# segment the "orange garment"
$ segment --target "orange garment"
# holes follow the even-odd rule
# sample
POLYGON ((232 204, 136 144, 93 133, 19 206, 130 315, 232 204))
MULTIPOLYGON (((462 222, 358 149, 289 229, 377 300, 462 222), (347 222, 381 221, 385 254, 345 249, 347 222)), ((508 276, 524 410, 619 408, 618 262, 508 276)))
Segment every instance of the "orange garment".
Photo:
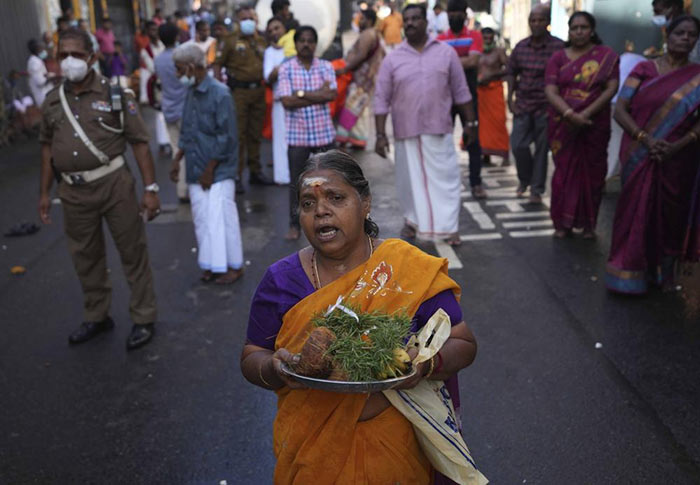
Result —
MULTIPOLYGON (((337 95, 335 99, 329 103, 331 118, 334 119, 336 115, 345 104, 348 88, 352 80, 352 72, 348 72, 336 77, 337 85, 337 95)), ((335 71, 336 70, 346 67, 346 63, 343 58, 330 61, 335 71)))
POLYGON ((509 138, 506 123, 506 108, 504 99, 503 82, 499 80, 490 82, 486 85, 480 85, 477 90, 478 102, 479 138, 483 154, 503 157, 508 158, 509 150, 509 138))
POLYGON ((188 23, 185 19, 179 19, 176 23, 177 27, 182 30, 189 33, 190 27, 188 23))
MULTIPOLYGON (((392 406, 373 419, 357 423, 368 396, 364 394, 346 394, 307 389, 293 390, 285 387, 278 391, 278 411, 274 425, 273 445, 277 461, 274 483, 280 485, 383 483, 422 484, 431 483, 432 467, 418 444, 410 422, 392 406)), ((389 312, 403 310, 413 316, 421 303, 442 291, 452 290, 459 299, 460 288, 447 274, 447 261, 427 254, 402 240, 390 239, 379 245, 368 261, 299 302, 284 315, 283 323, 275 343, 275 349, 285 348, 294 354, 300 351, 311 329, 310 317, 323 311, 336 302, 339 295, 343 295, 345 303, 358 307, 364 312, 379 310, 389 312)))
POLYGON ((402 40, 401 34, 403 26, 403 21, 401 13, 395 11, 382 20, 379 27, 379 31, 381 32, 385 42, 388 45, 392 45, 399 44, 402 40))

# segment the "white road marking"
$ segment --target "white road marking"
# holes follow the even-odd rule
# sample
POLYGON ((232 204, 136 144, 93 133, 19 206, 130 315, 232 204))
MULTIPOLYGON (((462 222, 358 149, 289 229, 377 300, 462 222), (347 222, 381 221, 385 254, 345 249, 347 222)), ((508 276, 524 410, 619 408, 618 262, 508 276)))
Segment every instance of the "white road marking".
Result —
POLYGON ((521 199, 519 200, 495 200, 487 201, 486 204, 488 206, 504 206, 512 212, 517 213, 526 212, 522 205, 527 202, 521 199))
POLYGON ((522 212, 502 213, 498 213, 494 215, 498 219, 521 219, 530 218, 549 217, 550 213, 547 211, 535 211, 531 212, 522 212))
POLYGON ((460 235, 460 239, 463 241, 470 241, 491 240, 502 239, 503 235, 499 233, 486 233, 482 234, 474 234, 460 235))
POLYGON ((546 230, 526 231, 513 231, 508 234, 514 238, 538 237, 549 236, 553 235, 555 231, 554 229, 544 229, 546 230))
POLYGON ((448 268, 454 270, 463 268, 463 265, 450 245, 442 241, 435 241, 435 246, 438 254, 442 257, 448 259, 448 268))
POLYGON ((537 227, 549 227, 553 225, 551 220, 537 220, 535 221, 526 221, 504 222, 503 227, 507 229, 515 228, 519 228, 526 227, 524 228, 537 227))
POLYGON ((477 223, 482 230, 487 230, 494 229, 495 225, 489 216, 484 211, 479 202, 464 202, 463 205, 465 209, 469 212, 472 217, 477 223))

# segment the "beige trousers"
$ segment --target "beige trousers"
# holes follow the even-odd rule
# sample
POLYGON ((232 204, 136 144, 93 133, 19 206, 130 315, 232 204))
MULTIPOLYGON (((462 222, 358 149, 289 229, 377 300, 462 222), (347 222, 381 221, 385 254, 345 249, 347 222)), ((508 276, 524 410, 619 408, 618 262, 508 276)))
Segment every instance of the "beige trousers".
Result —
MULTIPOLYGON (((173 157, 179 150, 178 146, 181 126, 181 120, 177 121, 172 123, 170 122, 166 122, 167 130, 169 135, 173 157)), ((185 157, 184 156, 180 162, 180 167, 179 178, 177 183, 176 192, 179 199, 188 199, 188 187, 185 179, 186 179, 185 157)))

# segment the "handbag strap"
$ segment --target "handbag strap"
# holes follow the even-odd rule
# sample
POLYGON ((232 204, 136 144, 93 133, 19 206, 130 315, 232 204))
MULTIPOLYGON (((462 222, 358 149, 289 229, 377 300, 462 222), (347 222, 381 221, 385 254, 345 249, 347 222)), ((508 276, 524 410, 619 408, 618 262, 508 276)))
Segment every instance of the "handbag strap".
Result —
POLYGON ((69 122, 81 140, 91 153, 103 164, 107 165, 110 161, 109 157, 104 153, 98 149, 88 137, 73 114, 66 97, 64 89, 64 83, 61 83, 59 90, 59 94, 63 110, 69 122))

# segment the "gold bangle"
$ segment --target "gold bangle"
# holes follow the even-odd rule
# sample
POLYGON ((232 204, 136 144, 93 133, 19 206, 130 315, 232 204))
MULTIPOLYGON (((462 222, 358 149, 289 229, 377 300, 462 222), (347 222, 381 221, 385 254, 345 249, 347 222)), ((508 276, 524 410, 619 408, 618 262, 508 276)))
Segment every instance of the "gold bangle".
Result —
POLYGON ((692 136, 694 142, 697 142, 699 138, 699 137, 698 133, 694 132, 692 130, 687 133, 692 136))
POLYGON ((571 108, 569 108, 562 115, 564 119, 567 119, 570 114, 574 112, 575 111, 571 108))
POLYGON ((271 388, 273 387, 264 379, 263 374, 263 368, 264 364, 261 364, 259 368, 259 376, 262 382, 267 386, 271 388))
POLYGON ((426 379, 428 379, 432 374, 434 370, 435 363, 434 362, 434 357, 435 356, 431 357, 429 361, 430 363, 429 371, 428 372, 424 377, 426 379))
POLYGON ((641 130, 636 134, 635 139, 636 141, 640 141, 648 136, 648 133, 643 130, 639 129, 641 130))

